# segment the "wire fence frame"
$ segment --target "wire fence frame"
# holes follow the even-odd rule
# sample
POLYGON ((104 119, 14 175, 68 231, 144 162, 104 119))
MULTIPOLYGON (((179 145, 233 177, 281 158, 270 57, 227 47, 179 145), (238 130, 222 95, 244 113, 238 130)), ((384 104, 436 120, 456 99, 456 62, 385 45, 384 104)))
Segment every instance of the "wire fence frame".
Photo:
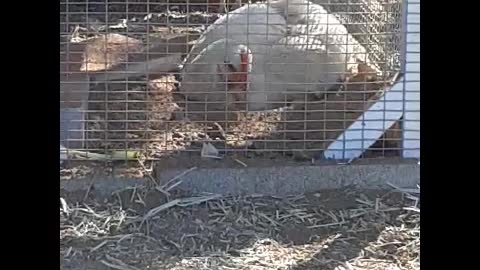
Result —
MULTIPOLYGON (((128 159, 129 155, 136 158, 141 156, 150 159, 162 158, 161 154, 151 152, 176 152, 180 151, 201 152, 205 147, 205 143, 214 144, 213 148, 222 152, 280 152, 284 154, 288 152, 310 152, 318 156, 318 152, 323 152, 323 156, 329 158, 338 158, 338 156, 327 154, 336 144, 341 143, 342 159, 348 159, 365 156, 366 152, 376 143, 381 142, 377 149, 383 157, 387 151, 393 150, 398 156, 409 157, 419 157, 419 105, 419 85, 407 86, 412 78, 412 72, 408 70, 403 70, 401 79, 403 96, 400 100, 383 100, 381 94, 375 103, 366 99, 352 100, 345 94, 338 98, 324 100, 322 105, 312 109, 299 112, 292 112, 293 118, 279 120, 275 129, 277 137, 273 138, 259 137, 255 138, 246 131, 241 145, 235 145, 238 135, 239 128, 225 127, 213 123, 217 129, 214 133, 220 133, 221 141, 212 137, 206 127, 191 127, 189 123, 172 118, 157 120, 158 115, 162 113, 180 115, 171 111, 180 106, 171 98, 165 98, 160 102, 168 108, 153 113, 149 112, 145 113, 149 105, 159 103, 158 97, 147 97, 158 94, 151 85, 165 87, 175 87, 173 83, 169 83, 168 79, 180 81, 179 76, 149 80, 150 74, 146 74, 147 79, 131 78, 125 81, 116 83, 111 82, 103 84, 103 89, 99 91, 92 89, 91 77, 83 78, 82 72, 72 72, 68 70, 69 74, 77 74, 81 79, 76 80, 67 79, 60 82, 64 85, 74 84, 83 85, 81 90, 74 89, 79 92, 88 93, 89 98, 80 111, 75 108, 64 108, 62 114, 61 121, 71 118, 80 119, 69 123, 81 123, 71 130, 85 130, 81 136, 72 139, 80 144, 66 147, 77 153, 76 157, 85 153, 95 156, 102 155, 105 160, 117 156, 128 159), (402 106, 401 114, 404 119, 390 119, 398 114, 391 114, 394 110, 385 105, 376 109, 383 112, 383 119, 366 119, 368 105, 372 111, 379 102, 390 103, 401 102, 402 106), (394 125, 402 124, 401 129, 393 127, 395 136, 393 140, 396 146, 386 146, 388 139, 380 138, 388 130, 387 123, 394 125), (361 136, 350 140, 360 142, 349 146, 347 136, 349 129, 353 127, 360 121, 361 136), (368 121, 381 122, 381 127, 375 126, 371 128, 379 138, 365 138, 369 131, 366 127, 368 121), (185 145, 182 149, 169 146, 177 135, 175 132, 183 134, 180 140, 185 145), (335 111, 343 115, 342 119, 328 118, 335 111), (179 126, 178 131, 168 133, 164 131, 174 125, 179 126), (148 114, 144 118, 129 119, 137 114, 148 114), (343 110, 335 109, 332 104, 342 104, 343 110), (114 92, 124 97, 116 97, 112 99, 110 94, 114 92), (91 99, 96 94, 103 95, 103 99, 91 99), (90 118, 93 116, 100 117, 99 114, 103 114, 103 119, 97 120, 90 118), (328 127, 330 122, 337 122, 337 126, 332 128, 328 127), (114 114, 123 115, 115 119, 108 119, 114 114), (191 133, 202 134, 197 137, 183 133, 191 133), (146 144, 154 145, 154 150, 147 148, 146 144), (322 133, 323 137, 317 138, 312 135, 322 133), (93 128, 93 124, 104 125, 99 128, 93 128), (347 114, 357 115, 355 117, 346 117, 347 114), (138 84, 146 84, 143 90, 138 84), (309 117, 317 113, 318 118, 309 117), (118 144, 114 148, 107 144, 118 144), (97 104, 96 108, 92 109, 92 104, 97 104), (354 104, 364 104, 352 108, 354 104), (326 134, 335 132, 336 136, 326 134), (119 102, 125 105, 119 107, 119 102), (84 122, 86 127, 81 127, 84 122), (295 124, 294 128, 288 127, 295 124), (292 138, 290 134, 296 134, 292 138), (143 103, 142 107, 137 105, 143 103)), ((381 18, 384 14, 387 22, 396 16, 403 16, 400 27, 395 28, 392 22, 392 29, 384 29, 383 33, 371 33, 363 37, 357 33, 356 38, 366 42, 361 44, 369 45, 378 51, 386 50, 390 39, 398 39, 399 34, 406 33, 404 39, 392 41, 399 52, 395 55, 389 54, 390 59, 381 61, 378 56, 373 62, 378 63, 382 62, 385 66, 384 70, 392 72, 388 76, 393 77, 395 70, 405 69, 407 65, 408 45, 409 35, 406 30, 414 23, 407 23, 408 5, 415 4, 420 1, 372 0, 368 1, 356 0, 317 0, 323 4, 330 4, 328 11, 334 13, 341 23, 347 23, 357 16, 357 21, 366 20, 365 24, 351 22, 349 30, 365 31, 372 28, 375 23, 367 22, 373 18, 381 18), (400 3, 401 12, 384 12, 368 13, 362 3, 387 6, 400 3), (355 6, 360 6, 363 12, 353 12, 349 9, 355 6), (401 65, 404 61, 399 58, 404 55, 405 63, 401 65), (361 19, 361 15, 371 19, 361 19), (378 44, 381 40, 384 46, 378 44)), ((124 27, 125 31, 110 31, 108 25, 112 16, 117 17, 122 13, 128 18, 137 14, 133 11, 129 11, 128 6, 145 4, 147 17, 153 18, 152 3, 157 1, 119 1, 110 3, 102 3, 105 7, 104 13, 105 23, 92 22, 97 33, 123 35, 128 36, 126 42, 129 54, 143 54, 147 58, 154 54, 151 45, 160 42, 152 37, 152 26, 169 28, 184 27, 188 28, 192 25, 199 31, 192 36, 201 36, 204 30, 201 25, 210 25, 218 19, 209 19, 219 17, 206 12, 206 22, 196 23, 191 23, 191 18, 195 12, 186 13, 170 11, 172 6, 181 11, 185 6, 187 10, 192 10, 192 3, 163 3, 168 9, 167 15, 157 13, 158 19, 167 16, 163 23, 154 24, 146 20, 146 32, 142 33, 131 27, 124 27), (109 10, 108 6, 124 2, 125 12, 117 12, 109 10), (130 51, 137 40, 141 40, 146 45, 141 52, 130 51), (174 20, 184 16, 186 24, 171 22, 168 13, 174 20), (143 35, 145 40, 134 38, 143 35)), ((86 12, 71 11, 69 7, 84 1, 77 2, 65 0, 65 9, 61 15, 65 17, 65 25, 72 23, 68 18, 73 15, 86 16, 85 23, 90 15, 103 12, 93 12, 89 11, 95 3, 101 6, 98 2, 85 1, 86 12)), ((266 118, 271 117, 266 121, 263 133, 268 133, 272 127, 267 125, 275 119, 283 117, 286 113, 281 111, 268 113, 277 115, 260 116, 266 118)), ((191 110, 185 109, 182 118, 188 113, 192 114, 205 113, 215 102, 210 102, 201 108, 191 110)), ((177 40, 171 43, 165 38, 164 42, 168 45, 164 54, 170 54, 169 49, 174 44, 186 47, 185 40, 177 40)), ((67 43, 65 64, 74 63, 70 58, 72 54, 71 48, 72 44, 67 43)), ((123 63, 125 67, 143 62, 145 58, 140 57, 139 61, 131 61, 130 56, 123 63)), ((185 100, 185 107, 195 107, 198 102, 185 100)), ((116 26, 120 30, 123 24, 128 26, 128 20, 121 20, 116 26)), ((277 62, 276 65, 291 66, 296 63, 290 62, 277 62)), ((375 90, 366 90, 364 85, 363 95, 367 95, 375 90)), ((303 101, 308 108, 307 95, 303 94, 303 101)), ((252 125, 251 121, 243 125, 245 130, 252 125)), ((92 83, 97 86, 102 84, 102 80, 97 80, 92 83)), ((112 72, 107 72, 106 77, 116 75, 112 72)), ((225 115, 229 114, 229 110, 225 110, 220 113, 225 115)), ((142 23, 135 23, 139 29, 142 23)), ((387 28, 389 24, 385 23, 382 27, 387 28)), ((84 55, 82 50, 78 55, 84 55)), ((287 80, 283 85, 289 85, 287 80)), ((66 137, 65 131, 61 137, 66 137)), ((348 89, 342 92, 349 93, 348 89)), ((221 99, 218 103, 223 104, 221 99)), ((356 81, 350 84, 355 85, 356 81)))

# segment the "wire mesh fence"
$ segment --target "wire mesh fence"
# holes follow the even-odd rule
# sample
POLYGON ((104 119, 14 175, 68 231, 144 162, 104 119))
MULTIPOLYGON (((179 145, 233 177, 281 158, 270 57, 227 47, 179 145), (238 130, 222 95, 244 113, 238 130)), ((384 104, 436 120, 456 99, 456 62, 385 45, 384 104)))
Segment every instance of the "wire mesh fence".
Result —
MULTIPOLYGON (((61 0, 60 21, 61 149, 69 149, 64 155, 70 159, 119 160, 157 160, 171 155, 188 152, 198 156, 218 158, 231 153, 258 156, 291 156, 309 159, 319 157, 345 134, 346 130, 361 119, 405 74, 405 0, 281 0, 269 1, 177 0, 141 1, 61 0)), ((404 150, 404 129, 406 120, 395 115, 394 119, 381 119, 382 126, 363 124, 362 134, 373 128, 380 135, 374 140, 360 137, 361 157, 401 156, 404 150)), ((388 106, 383 106, 382 118, 388 118, 388 106)), ((402 105, 402 116, 408 106, 402 105)), ((410 89, 418 94, 420 89, 410 89)))

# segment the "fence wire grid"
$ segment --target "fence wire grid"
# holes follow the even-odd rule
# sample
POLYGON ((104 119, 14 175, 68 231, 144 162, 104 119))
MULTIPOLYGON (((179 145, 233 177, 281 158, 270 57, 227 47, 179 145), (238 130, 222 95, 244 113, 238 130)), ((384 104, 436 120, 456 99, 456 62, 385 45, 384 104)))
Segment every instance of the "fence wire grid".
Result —
MULTIPOLYGON (((174 0, 142 1, 60 0, 60 67, 61 151, 68 160, 156 160, 181 153, 218 159, 225 155, 269 156, 317 158, 387 92, 404 73, 405 37, 405 0, 281 0, 268 2, 236 0, 174 0)), ((383 134, 373 143, 362 143, 361 157, 402 156, 404 119, 389 119, 392 125, 373 128, 383 134)))

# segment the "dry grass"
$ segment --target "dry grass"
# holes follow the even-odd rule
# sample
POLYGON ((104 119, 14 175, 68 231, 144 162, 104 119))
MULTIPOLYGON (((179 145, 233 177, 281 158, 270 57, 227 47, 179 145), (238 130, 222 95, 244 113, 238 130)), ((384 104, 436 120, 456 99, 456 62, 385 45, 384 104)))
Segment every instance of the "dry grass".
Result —
POLYGON ((97 270, 107 267, 121 270, 148 269, 419 269, 420 216, 416 194, 406 194, 402 192, 362 190, 330 190, 288 198, 278 198, 259 195, 251 196, 225 197, 209 194, 192 195, 172 192, 169 197, 157 192, 156 201, 152 200, 151 191, 144 188, 132 188, 114 194, 106 203, 90 200, 85 203, 73 205, 68 203, 68 194, 62 201, 60 209, 60 250, 62 269, 83 269, 86 265, 93 264, 97 270))

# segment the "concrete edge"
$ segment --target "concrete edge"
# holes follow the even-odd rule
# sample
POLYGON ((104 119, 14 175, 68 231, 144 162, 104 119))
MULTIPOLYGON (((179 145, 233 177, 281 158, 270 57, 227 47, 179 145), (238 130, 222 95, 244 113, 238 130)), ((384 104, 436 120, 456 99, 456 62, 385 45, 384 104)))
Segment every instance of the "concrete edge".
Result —
MULTIPOLYGON (((318 166, 298 166, 251 168, 198 168, 185 173, 187 169, 170 169, 161 172, 160 183, 165 183, 175 177, 179 177, 174 181, 182 181, 178 188, 195 193, 205 192, 226 195, 260 194, 282 196, 293 195, 325 189, 341 188, 351 186, 368 189, 388 188, 388 183, 404 188, 416 187, 420 182, 420 166, 416 164, 376 164, 372 165, 340 165, 318 166)), ((143 186, 149 179, 125 179, 101 177, 91 179, 85 179, 65 180, 60 182, 60 188, 68 192, 86 190, 92 185, 91 189, 100 195, 108 195, 115 191, 134 186, 143 186)))

